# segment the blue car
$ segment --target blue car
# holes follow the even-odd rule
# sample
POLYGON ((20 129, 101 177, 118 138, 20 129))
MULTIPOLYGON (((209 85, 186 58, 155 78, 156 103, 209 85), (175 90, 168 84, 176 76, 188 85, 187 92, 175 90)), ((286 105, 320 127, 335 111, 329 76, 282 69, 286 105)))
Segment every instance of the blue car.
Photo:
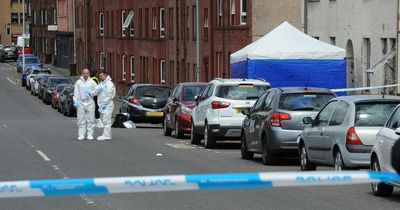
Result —
MULTIPOLYGON (((18 54, 17 65, 17 71, 18 73, 22 73, 22 64, 23 66, 22 59, 22 54, 20 54, 19 56, 18 54)), ((32 54, 25 54, 25 58, 34 57, 36 57, 32 54)))

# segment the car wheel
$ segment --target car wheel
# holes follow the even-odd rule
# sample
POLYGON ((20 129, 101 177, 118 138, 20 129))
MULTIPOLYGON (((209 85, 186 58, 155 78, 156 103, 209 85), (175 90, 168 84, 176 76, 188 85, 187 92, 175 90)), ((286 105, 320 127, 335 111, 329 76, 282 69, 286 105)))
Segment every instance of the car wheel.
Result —
POLYGON ((201 136, 196 133, 195 127, 192 119, 191 128, 191 144, 198 145, 201 143, 201 136))
POLYGON ((271 153, 271 152, 268 148, 267 140, 265 135, 263 136, 262 145, 262 161, 264 165, 272 165, 276 164, 277 160, 277 156, 271 153))
MULTIPOLYGON (((371 183, 372 190, 374 195, 377 196, 385 197, 386 196, 391 196, 395 187, 388 185, 383 182, 379 182, 381 183, 371 183)), ((374 157, 371 162, 371 171, 380 172, 380 165, 378 159, 375 157, 374 157)))
POLYGON ((308 154, 305 145, 302 143, 300 146, 300 166, 302 171, 307 171, 316 170, 316 165, 310 162, 309 158, 308 160, 308 154))
POLYGON ((339 171, 346 170, 347 169, 343 162, 343 159, 340 151, 338 149, 335 153, 334 160, 334 169, 335 171, 339 171))
POLYGON ((216 140, 214 136, 212 136, 212 133, 211 133, 209 128, 207 124, 205 124, 204 131, 204 142, 205 148, 210 149, 211 149, 215 148, 216 142, 216 140))
POLYGON ((163 128, 164 137, 165 136, 171 136, 172 130, 173 129, 170 129, 167 125, 167 117, 164 117, 163 128))
POLYGON ((179 125, 179 118, 177 117, 175 117, 175 138, 179 139, 183 139, 184 138, 184 134, 180 128, 179 125))
POLYGON ((241 155, 242 159, 244 159, 249 160, 254 158, 254 152, 252 152, 248 151, 247 143, 246 138, 244 132, 242 132, 241 139, 241 155))

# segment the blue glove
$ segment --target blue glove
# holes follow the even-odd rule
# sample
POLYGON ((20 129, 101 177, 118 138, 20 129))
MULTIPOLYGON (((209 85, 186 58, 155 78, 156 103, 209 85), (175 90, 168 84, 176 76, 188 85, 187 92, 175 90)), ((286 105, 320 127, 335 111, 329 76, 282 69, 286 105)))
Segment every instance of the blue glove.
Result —
POLYGON ((75 101, 73 105, 76 109, 78 109, 80 105, 79 102, 75 101))
POLYGON ((107 105, 105 104, 100 104, 99 106, 100 110, 104 111, 107 107, 107 105))
POLYGON ((90 87, 85 87, 84 91, 86 96, 89 97, 91 97, 93 94, 93 92, 90 87))
POLYGON ((98 85, 97 87, 97 91, 100 95, 103 91, 104 93, 104 86, 102 85, 98 85))

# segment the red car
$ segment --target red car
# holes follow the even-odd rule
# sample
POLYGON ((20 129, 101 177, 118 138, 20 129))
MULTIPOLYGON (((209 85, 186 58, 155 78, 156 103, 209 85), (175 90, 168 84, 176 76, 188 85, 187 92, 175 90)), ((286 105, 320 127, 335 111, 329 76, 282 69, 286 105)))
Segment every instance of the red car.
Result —
POLYGON ((174 130, 175 138, 183 138, 185 134, 191 134, 191 113, 193 109, 196 105, 195 101, 195 97, 199 95, 206 87, 207 83, 179 83, 174 89, 171 96, 167 101, 167 104, 165 108, 163 128, 165 136, 170 136, 174 130))
POLYGON ((51 103, 52 108, 57 109, 58 109, 58 103, 59 105, 58 101, 61 91, 66 87, 73 86, 70 84, 60 84, 58 85, 57 85, 55 89, 52 91, 51 98, 52 98, 51 103))

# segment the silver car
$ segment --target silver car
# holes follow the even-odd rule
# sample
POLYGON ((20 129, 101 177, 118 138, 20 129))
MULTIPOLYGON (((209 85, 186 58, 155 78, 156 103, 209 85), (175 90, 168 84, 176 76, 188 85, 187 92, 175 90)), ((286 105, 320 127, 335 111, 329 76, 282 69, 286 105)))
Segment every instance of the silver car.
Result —
MULTIPOLYGON (((396 141, 398 141, 400 137, 400 107, 399 105, 391 115, 385 125, 378 133, 376 137, 376 141, 373 147, 371 154, 371 170, 374 171, 395 172, 392 166, 391 162, 391 158, 392 148, 396 141)), ((385 183, 372 183, 372 190, 375 196, 388 196, 392 195, 393 190, 395 186, 400 187, 400 183, 392 182, 385 183)))
POLYGON ((391 113, 400 102, 400 97, 394 96, 370 95, 364 95, 360 96, 345 96, 332 99, 318 114, 314 119, 307 117, 303 119, 303 122, 310 125, 305 128, 299 138, 299 150, 301 161, 301 170, 315 170, 317 164, 326 165, 334 165, 335 170, 340 170, 348 168, 366 168, 370 166, 370 153, 375 142, 377 133, 384 125, 391 113))

